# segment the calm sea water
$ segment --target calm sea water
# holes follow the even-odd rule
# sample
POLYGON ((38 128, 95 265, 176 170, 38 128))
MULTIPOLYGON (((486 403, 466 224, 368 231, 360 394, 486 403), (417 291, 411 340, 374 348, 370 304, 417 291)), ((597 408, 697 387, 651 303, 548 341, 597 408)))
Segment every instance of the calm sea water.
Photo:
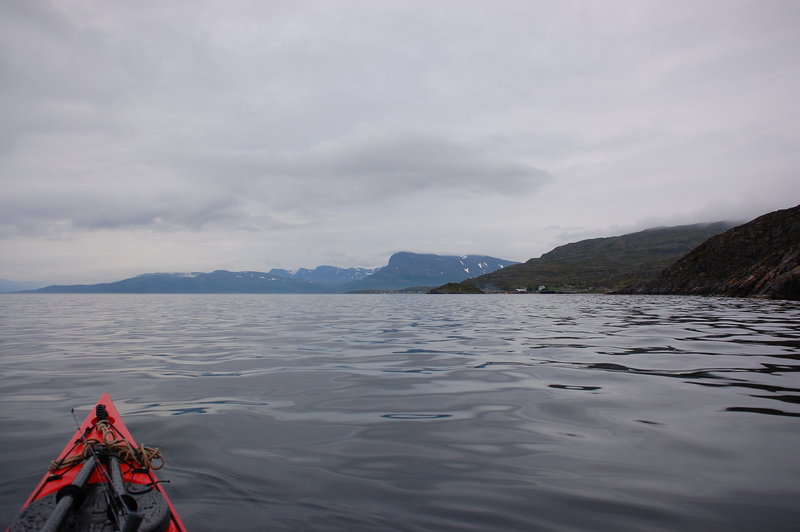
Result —
POLYGON ((736 299, 634 296, 194 295, 1 295, 0 310, 0 523, 8 523, 74 429, 71 406, 81 419, 103 391, 109 391, 137 440, 162 448, 168 464, 159 474, 190 530, 365 531, 602 530, 799 530, 800 504, 800 304, 736 299))

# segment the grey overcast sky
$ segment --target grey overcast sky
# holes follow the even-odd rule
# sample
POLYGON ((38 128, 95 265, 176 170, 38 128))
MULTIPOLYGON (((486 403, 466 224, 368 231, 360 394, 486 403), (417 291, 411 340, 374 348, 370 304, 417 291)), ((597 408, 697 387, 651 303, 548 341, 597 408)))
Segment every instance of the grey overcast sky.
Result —
POLYGON ((726 219, 743 220, 800 203, 800 7, 797 0, 465 0, 209 1, 0 0, 0 278, 54 282, 102 282, 154 271, 265 270, 274 267, 379 266, 396 250, 451 254, 483 254, 523 261, 568 242, 658 226, 726 219))

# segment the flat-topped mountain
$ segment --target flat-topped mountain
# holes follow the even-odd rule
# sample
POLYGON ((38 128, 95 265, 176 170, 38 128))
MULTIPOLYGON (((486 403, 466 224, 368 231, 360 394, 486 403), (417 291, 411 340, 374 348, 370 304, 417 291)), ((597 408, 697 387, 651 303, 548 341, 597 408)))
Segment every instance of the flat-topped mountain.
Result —
POLYGON ((800 205, 792 208, 771 212, 709 239, 665 269, 658 277, 650 282, 629 286, 623 291, 628 293, 679 294, 715 295, 746 297, 754 296, 796 300, 800 299, 800 205))
POLYGON ((473 255, 459 256, 447 256, 431 254, 422 254, 406 252, 399 252, 392 255, 387 266, 357 282, 348 283, 344 287, 349 291, 398 289, 419 286, 437 286, 444 283, 461 281, 499 270, 518 263, 511 261, 488 256, 473 255))
POLYGON ((617 289, 632 282, 649 280, 679 257, 707 239, 728 229, 735 224, 725 222, 687 225, 649 229, 620 236, 585 240, 560 246, 538 258, 465 281, 482 290, 491 291, 504 290, 509 291, 522 288, 535 291, 543 285, 549 290, 579 291, 617 289))

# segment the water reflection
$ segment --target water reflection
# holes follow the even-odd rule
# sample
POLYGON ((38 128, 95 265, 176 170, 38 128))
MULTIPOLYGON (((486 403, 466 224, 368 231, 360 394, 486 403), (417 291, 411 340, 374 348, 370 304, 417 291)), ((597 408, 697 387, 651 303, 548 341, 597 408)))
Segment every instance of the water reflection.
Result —
POLYGON ((800 417, 800 413, 787 412, 780 410, 769 408, 745 407, 727 407, 725 410, 729 412, 745 412, 762 414, 778 416, 800 417))
POLYGON ((392 414, 385 414, 380 417, 384 418, 400 420, 417 420, 438 419, 442 419, 454 417, 450 414, 437 414, 415 413, 396 413, 392 414))
POLYGON ((603 389, 599 386, 585 386, 569 385, 555 384, 551 384, 547 387, 559 389, 574 390, 593 391, 603 389))

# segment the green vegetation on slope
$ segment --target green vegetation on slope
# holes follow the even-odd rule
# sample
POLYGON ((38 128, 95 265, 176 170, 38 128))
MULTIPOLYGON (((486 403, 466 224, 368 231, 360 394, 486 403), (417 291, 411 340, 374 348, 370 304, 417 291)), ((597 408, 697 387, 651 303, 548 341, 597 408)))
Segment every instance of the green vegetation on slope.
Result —
POLYGON ((483 294, 484 292, 475 286, 469 281, 464 281, 459 283, 448 283, 439 287, 430 290, 429 294, 483 294))
POLYGON ((651 229, 615 237, 591 239, 560 246, 538 258, 530 259, 526 263, 515 265, 469 280, 470 284, 484 290, 512 290, 523 287, 535 292, 541 285, 550 290, 579 291, 604 290, 615 290, 632 283, 650 280, 671 263, 707 239, 728 229, 735 225, 727 222, 710 223, 651 229))

